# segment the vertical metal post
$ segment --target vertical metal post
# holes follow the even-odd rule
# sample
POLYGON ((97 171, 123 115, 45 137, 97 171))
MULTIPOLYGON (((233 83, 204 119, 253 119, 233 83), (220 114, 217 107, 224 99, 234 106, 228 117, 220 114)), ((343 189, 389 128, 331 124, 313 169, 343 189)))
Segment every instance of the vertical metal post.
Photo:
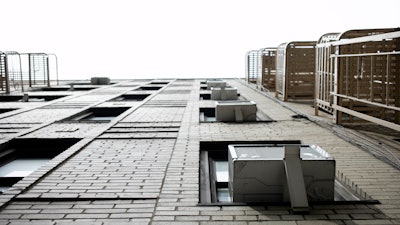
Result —
POLYGON ((373 56, 371 56, 371 60, 370 64, 371 62, 370 75, 370 100, 372 103, 374 99, 373 82, 373 76, 374 78, 373 71, 373 65, 374 59, 373 61, 373 56))
MULTIPOLYGON (((336 106, 338 105, 338 97, 334 94, 338 94, 338 86, 339 78, 338 80, 339 72, 339 64, 338 62, 339 58, 337 57, 339 54, 339 46, 336 46, 334 57, 334 66, 333 70, 334 82, 334 91, 333 102, 333 106, 336 106)), ((333 110, 334 120, 337 124, 339 121, 339 119, 338 110, 333 107, 333 110)))
POLYGON ((9 55, 5 54, 4 62, 5 64, 5 74, 6 90, 6 94, 9 94, 10 92, 9 76, 8 63, 8 56, 9 55))
POLYGON ((49 63, 49 58, 47 54, 45 54, 46 60, 46 65, 47 79, 47 86, 50 87, 50 75, 49 70, 50 72, 49 63))
POLYGON ((308 211, 309 209, 307 194, 304 179, 303 172, 301 166, 300 149, 300 145, 286 145, 284 151, 285 149, 285 157, 284 161, 286 176, 288 187, 291 205, 293 211, 301 212, 308 211))
POLYGON ((29 63, 28 69, 29 67, 28 71, 29 85, 29 87, 32 87, 32 66, 34 65, 34 61, 33 63, 31 62, 32 58, 31 54, 29 52, 28 55, 28 65, 29 63))
POLYGON ((386 85, 385 89, 386 93, 386 100, 385 98, 386 105, 389 105, 389 98, 390 94, 389 91, 389 87, 390 79, 389 81, 390 65, 390 55, 388 54, 386 58, 387 58, 386 61, 386 85))
POLYGON ((316 54, 316 58, 315 56, 316 61, 316 65, 315 86, 315 90, 314 107, 314 115, 318 116, 318 111, 317 98, 318 100, 320 96, 319 91, 320 81, 321 71, 320 66, 321 68, 321 61, 319 52, 319 48, 317 46, 315 50, 316 54))
POLYGON ((16 53, 19 59, 20 74, 21 86, 21 91, 24 92, 24 87, 23 76, 22 65, 21 54, 17 53, 16 53))

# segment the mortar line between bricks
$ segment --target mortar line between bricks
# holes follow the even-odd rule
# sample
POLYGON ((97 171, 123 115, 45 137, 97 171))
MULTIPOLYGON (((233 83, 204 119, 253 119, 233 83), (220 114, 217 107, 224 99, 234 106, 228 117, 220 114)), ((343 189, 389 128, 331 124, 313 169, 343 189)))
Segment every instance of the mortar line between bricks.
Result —
MULTIPOLYGON (((32 186, 43 180, 46 176, 60 167, 70 159, 76 155, 84 149, 88 145, 95 140, 100 139, 100 136, 112 127, 116 125, 120 121, 121 121, 127 116, 135 111, 153 98, 163 90, 167 88, 172 82, 169 83, 162 88, 156 92, 136 107, 133 107, 124 112, 125 116, 119 118, 112 121, 106 126, 102 129, 97 132, 97 134, 92 137, 84 138, 77 143, 75 145, 81 142, 86 142, 81 144, 79 148, 66 157, 60 162, 56 165, 47 171, 41 176, 31 183, 25 187, 17 194, 13 194, 8 200, 8 201, 0 204, 0 210, 2 209, 12 202, 18 195, 30 190, 32 186)), ((50 121, 52 122, 45 123, 40 125, 34 129, 30 129, 26 132, 18 133, 16 137, 23 135, 25 135, 36 130, 54 123, 57 121, 50 121)), ((81 110, 85 110, 91 107, 93 107, 99 104, 108 101, 103 99, 102 101, 98 101, 87 106, 82 108, 81 110)), ((88 95, 96 90, 91 91, 81 95, 88 95)), ((121 93, 115 94, 116 96, 129 91, 125 91, 121 93)), ((105 89, 109 87, 103 87, 100 89, 105 89)), ((56 103, 53 102, 48 105, 56 103)), ((10 139, 16 138, 14 136, 10 139)), ((115 84, 111 87, 116 86, 115 84)))
POLYGON ((26 202, 24 201, 31 202, 29 201, 40 202, 54 202, 73 201, 77 201, 75 202, 84 201, 108 201, 127 200, 156 200, 159 198, 155 197, 151 197, 145 198, 147 197, 142 198, 122 197, 113 197, 109 198, 105 197, 97 197, 85 198, 79 197, 73 198, 55 197, 37 198, 21 197, 17 197, 12 200, 14 201, 21 201, 26 202))

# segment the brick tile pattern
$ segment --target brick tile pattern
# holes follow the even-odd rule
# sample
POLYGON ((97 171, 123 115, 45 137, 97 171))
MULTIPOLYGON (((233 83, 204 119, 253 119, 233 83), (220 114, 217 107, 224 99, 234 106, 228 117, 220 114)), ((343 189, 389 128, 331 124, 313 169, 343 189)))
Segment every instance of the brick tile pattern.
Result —
POLYGON ((138 224, 148 224, 151 219, 152 218, 155 206, 155 200, 114 200, 110 201, 106 200, 94 200, 90 201, 46 201, 36 202, 28 201, 14 202, 1 211, 0 224, 7 224, 11 222, 11 224, 80 224, 119 224, 123 223, 138 224))
POLYGON ((54 123, 49 125, 23 136, 25 138, 72 138, 93 137, 97 134, 96 130, 100 129, 99 128, 108 125, 105 123, 54 123))
POLYGON ((153 198, 158 196, 175 141, 174 139, 125 140, 117 139, 110 140, 96 140, 91 143, 84 149, 68 161, 55 171, 50 174, 26 193, 41 198, 94 198, 98 197, 105 198, 116 198, 120 197, 129 198, 153 198))
MULTIPOLYGON (((73 221, 77 224, 196 224, 279 225, 388 224, 400 224, 400 171, 335 135, 335 130, 330 130, 306 119, 291 118, 296 113, 244 85, 241 81, 229 80, 230 85, 237 87, 242 97, 255 101, 261 111, 276 121, 271 123, 199 123, 199 107, 215 107, 215 101, 199 101, 200 80, 186 82, 177 80, 159 92, 152 91, 155 95, 150 101, 137 109, 103 133, 100 139, 95 140, 20 196, 18 201, 12 201, 0 211, 0 224, 69 224, 73 221), (199 141, 228 141, 230 140, 240 141, 263 140, 300 140, 306 144, 317 144, 336 158, 337 174, 342 175, 383 204, 377 205, 350 204, 342 205, 312 205, 309 214, 294 214, 288 206, 199 206, 199 141), (168 107, 174 100, 180 107, 168 107), (153 136, 165 132, 164 136, 153 136), (121 199, 104 201, 108 198, 121 199), (143 200, 136 198, 149 198, 143 200)), ((92 103, 109 98, 112 93, 117 93, 116 89, 104 94, 99 90, 90 95, 73 99, 76 101, 82 97, 82 102, 92 103)), ((148 81, 141 81, 133 84, 143 84, 148 81)))
POLYGON ((70 116, 80 111, 78 110, 80 109, 35 109, 30 111, 29 111, 18 114, 11 117, 0 119, 0 123, 44 123, 62 119, 66 117, 70 116))
POLYGON ((185 108, 183 107, 141 107, 123 119, 121 122, 180 122, 182 118, 185 108))

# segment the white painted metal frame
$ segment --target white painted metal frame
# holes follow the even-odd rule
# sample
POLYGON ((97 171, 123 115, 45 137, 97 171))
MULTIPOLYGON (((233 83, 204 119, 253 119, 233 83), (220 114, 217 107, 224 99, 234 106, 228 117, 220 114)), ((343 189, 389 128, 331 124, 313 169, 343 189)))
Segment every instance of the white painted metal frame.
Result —
POLYGON ((261 76, 261 72, 259 60, 261 58, 261 54, 259 50, 252 50, 246 53, 246 79, 247 83, 257 83, 258 76, 261 76))
POLYGON ((343 53, 341 49, 352 45, 365 43, 366 47, 368 43, 383 42, 388 42, 400 39, 400 31, 353 38, 327 41, 317 44, 316 51, 316 96, 315 103, 316 115, 320 108, 333 113, 334 120, 338 123, 342 123, 340 116, 341 112, 355 117, 400 131, 400 126, 399 122, 400 118, 399 92, 400 84, 396 82, 400 81, 399 66, 398 64, 400 55, 399 46, 390 51, 378 50, 374 52, 358 53, 343 53), (396 118, 387 118, 386 114, 380 117, 361 112, 342 105, 343 101, 349 101, 369 107, 373 108, 377 108, 377 111, 391 110, 396 118), (372 71, 377 71, 376 64, 377 59, 383 62, 379 65, 386 71, 381 71, 381 74, 377 75, 372 71), (357 70, 359 74, 350 74, 350 70, 354 70, 350 64, 350 60, 356 61, 357 70), (374 89, 379 83, 380 93, 374 93, 374 89), (384 96, 380 101, 374 98, 375 94, 384 96), (359 90, 367 90, 371 93, 364 93, 359 90), (381 76, 381 80, 376 79, 381 76), (369 87, 363 86, 369 84, 369 87))

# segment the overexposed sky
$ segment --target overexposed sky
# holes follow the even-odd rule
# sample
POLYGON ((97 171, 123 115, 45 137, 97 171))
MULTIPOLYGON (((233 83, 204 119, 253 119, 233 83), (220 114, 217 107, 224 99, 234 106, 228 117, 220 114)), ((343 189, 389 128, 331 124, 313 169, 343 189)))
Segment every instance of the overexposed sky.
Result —
POLYGON ((276 47, 283 42, 294 41, 314 41, 327 32, 341 32, 352 29, 400 27, 400 0, 338 0, 334 1, 314 0, 241 0, 204 0, 200 1, 186 0, 6 0, 0 0, 1 29, 0 42, 0 51, 36 52, 55 53, 58 57, 60 79, 88 79, 93 76, 106 76, 112 78, 152 78, 245 77, 245 55, 247 51, 267 47, 276 47))

